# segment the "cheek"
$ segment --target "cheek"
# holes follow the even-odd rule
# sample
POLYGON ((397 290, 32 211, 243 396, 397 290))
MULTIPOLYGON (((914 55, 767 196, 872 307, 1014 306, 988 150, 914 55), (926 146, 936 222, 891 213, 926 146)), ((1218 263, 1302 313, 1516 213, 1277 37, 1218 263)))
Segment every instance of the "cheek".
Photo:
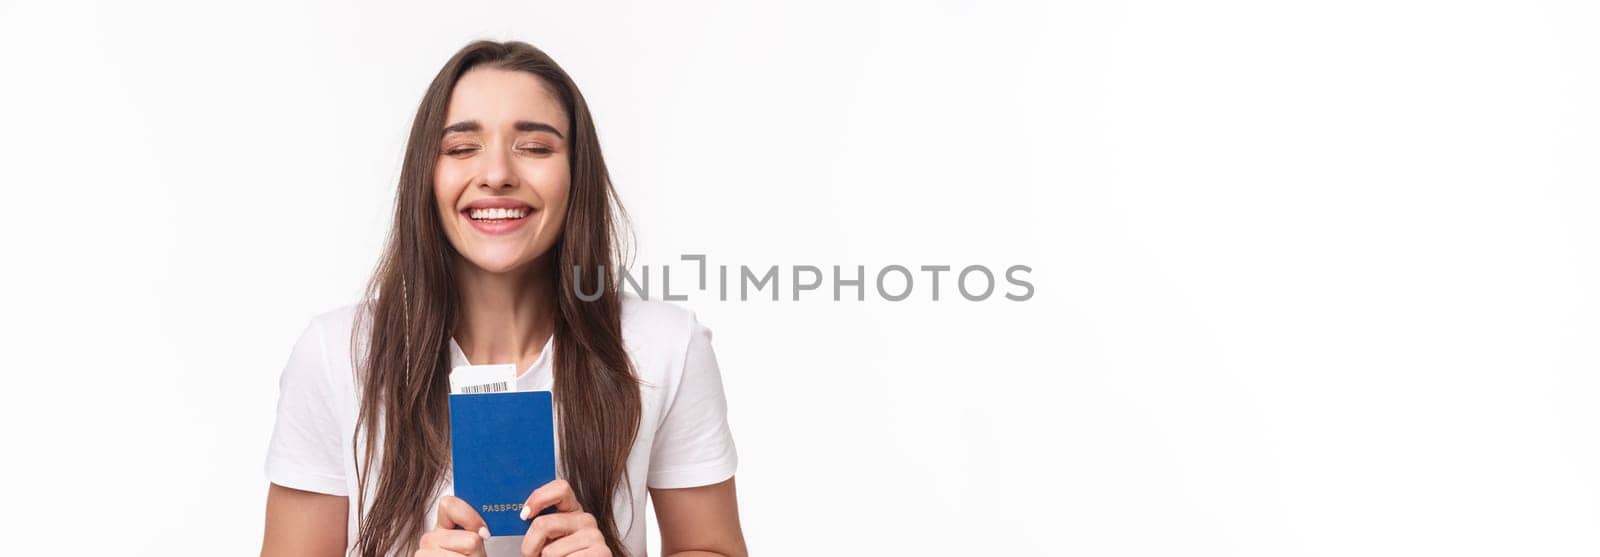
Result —
POLYGON ((461 161, 441 156, 434 168, 434 189, 438 194, 453 197, 460 194, 466 183, 462 177, 467 170, 461 167, 461 161))
POLYGON ((464 188, 456 173, 446 161, 440 161, 436 167, 433 178, 433 186, 435 197, 441 212, 451 213, 464 188))
POLYGON ((540 180, 534 184, 535 192, 539 197, 545 201, 545 208, 549 211, 549 215, 543 227, 547 229, 558 230, 563 226, 567 207, 570 201, 571 187, 570 177, 564 167, 557 171, 551 172, 547 179, 540 180))

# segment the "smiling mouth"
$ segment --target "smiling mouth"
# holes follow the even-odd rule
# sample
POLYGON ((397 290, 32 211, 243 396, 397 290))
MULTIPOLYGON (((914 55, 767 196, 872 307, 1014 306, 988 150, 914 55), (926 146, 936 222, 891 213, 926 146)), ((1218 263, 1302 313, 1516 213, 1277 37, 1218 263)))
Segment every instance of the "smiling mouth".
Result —
POLYGON ((480 233, 495 236, 515 234, 532 221, 532 216, 539 211, 529 205, 515 201, 499 199, 477 201, 461 210, 460 215, 469 223, 470 227, 480 233))
POLYGON ((517 208, 485 208, 469 209, 463 212, 471 219, 475 221, 492 223, 497 222, 511 221, 524 218, 531 212, 529 208, 523 207, 517 208))

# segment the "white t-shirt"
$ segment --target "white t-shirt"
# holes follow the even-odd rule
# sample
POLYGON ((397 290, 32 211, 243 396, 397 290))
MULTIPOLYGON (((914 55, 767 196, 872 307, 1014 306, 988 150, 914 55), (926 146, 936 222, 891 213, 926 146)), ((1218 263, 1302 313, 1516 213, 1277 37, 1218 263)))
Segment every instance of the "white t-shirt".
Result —
MULTIPOLYGON (((646 556, 645 504, 648 488, 682 488, 716 484, 733 476, 738 460, 726 417, 726 405, 718 366, 711 345, 711 333, 691 312, 670 304, 624 295, 621 316, 624 344, 641 384, 642 411, 638 433, 627 462, 625 479, 612 500, 618 529, 629 555, 646 556)), ((357 306, 348 306, 314 318, 296 344, 281 377, 277 417, 266 460, 266 475, 272 483, 295 489, 350 497, 347 525, 347 553, 356 540, 357 496, 355 453, 352 444, 359 402, 351 353, 357 306)), ((547 343, 538 360, 516 378, 518 390, 548 390, 553 384, 551 342, 547 343)), ((489 544, 489 555, 517 555, 523 532, 495 533, 489 544)), ((467 365, 466 356, 452 338, 449 344, 454 366, 467 365)), ((431 503, 424 524, 431 529, 436 510, 431 503)), ((442 494, 454 493, 447 473, 442 494)), ((375 478, 369 476, 368 500, 375 491, 375 478)))

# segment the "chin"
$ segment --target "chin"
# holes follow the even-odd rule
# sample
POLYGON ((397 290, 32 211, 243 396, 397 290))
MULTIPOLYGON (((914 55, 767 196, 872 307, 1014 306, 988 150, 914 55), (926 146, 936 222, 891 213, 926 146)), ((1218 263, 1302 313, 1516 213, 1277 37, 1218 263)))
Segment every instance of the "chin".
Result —
POLYGON ((478 254, 468 255, 465 259, 474 266, 485 272, 497 274, 511 273, 525 268, 535 259, 524 254, 478 254))

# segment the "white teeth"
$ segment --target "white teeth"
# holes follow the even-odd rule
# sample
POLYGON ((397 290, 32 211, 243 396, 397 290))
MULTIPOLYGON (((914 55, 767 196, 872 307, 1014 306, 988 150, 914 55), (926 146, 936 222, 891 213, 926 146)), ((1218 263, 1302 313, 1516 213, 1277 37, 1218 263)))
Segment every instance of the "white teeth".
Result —
POLYGON ((520 219, 527 215, 527 208, 487 208, 485 209, 473 209, 469 211, 469 217, 476 220, 520 219))

